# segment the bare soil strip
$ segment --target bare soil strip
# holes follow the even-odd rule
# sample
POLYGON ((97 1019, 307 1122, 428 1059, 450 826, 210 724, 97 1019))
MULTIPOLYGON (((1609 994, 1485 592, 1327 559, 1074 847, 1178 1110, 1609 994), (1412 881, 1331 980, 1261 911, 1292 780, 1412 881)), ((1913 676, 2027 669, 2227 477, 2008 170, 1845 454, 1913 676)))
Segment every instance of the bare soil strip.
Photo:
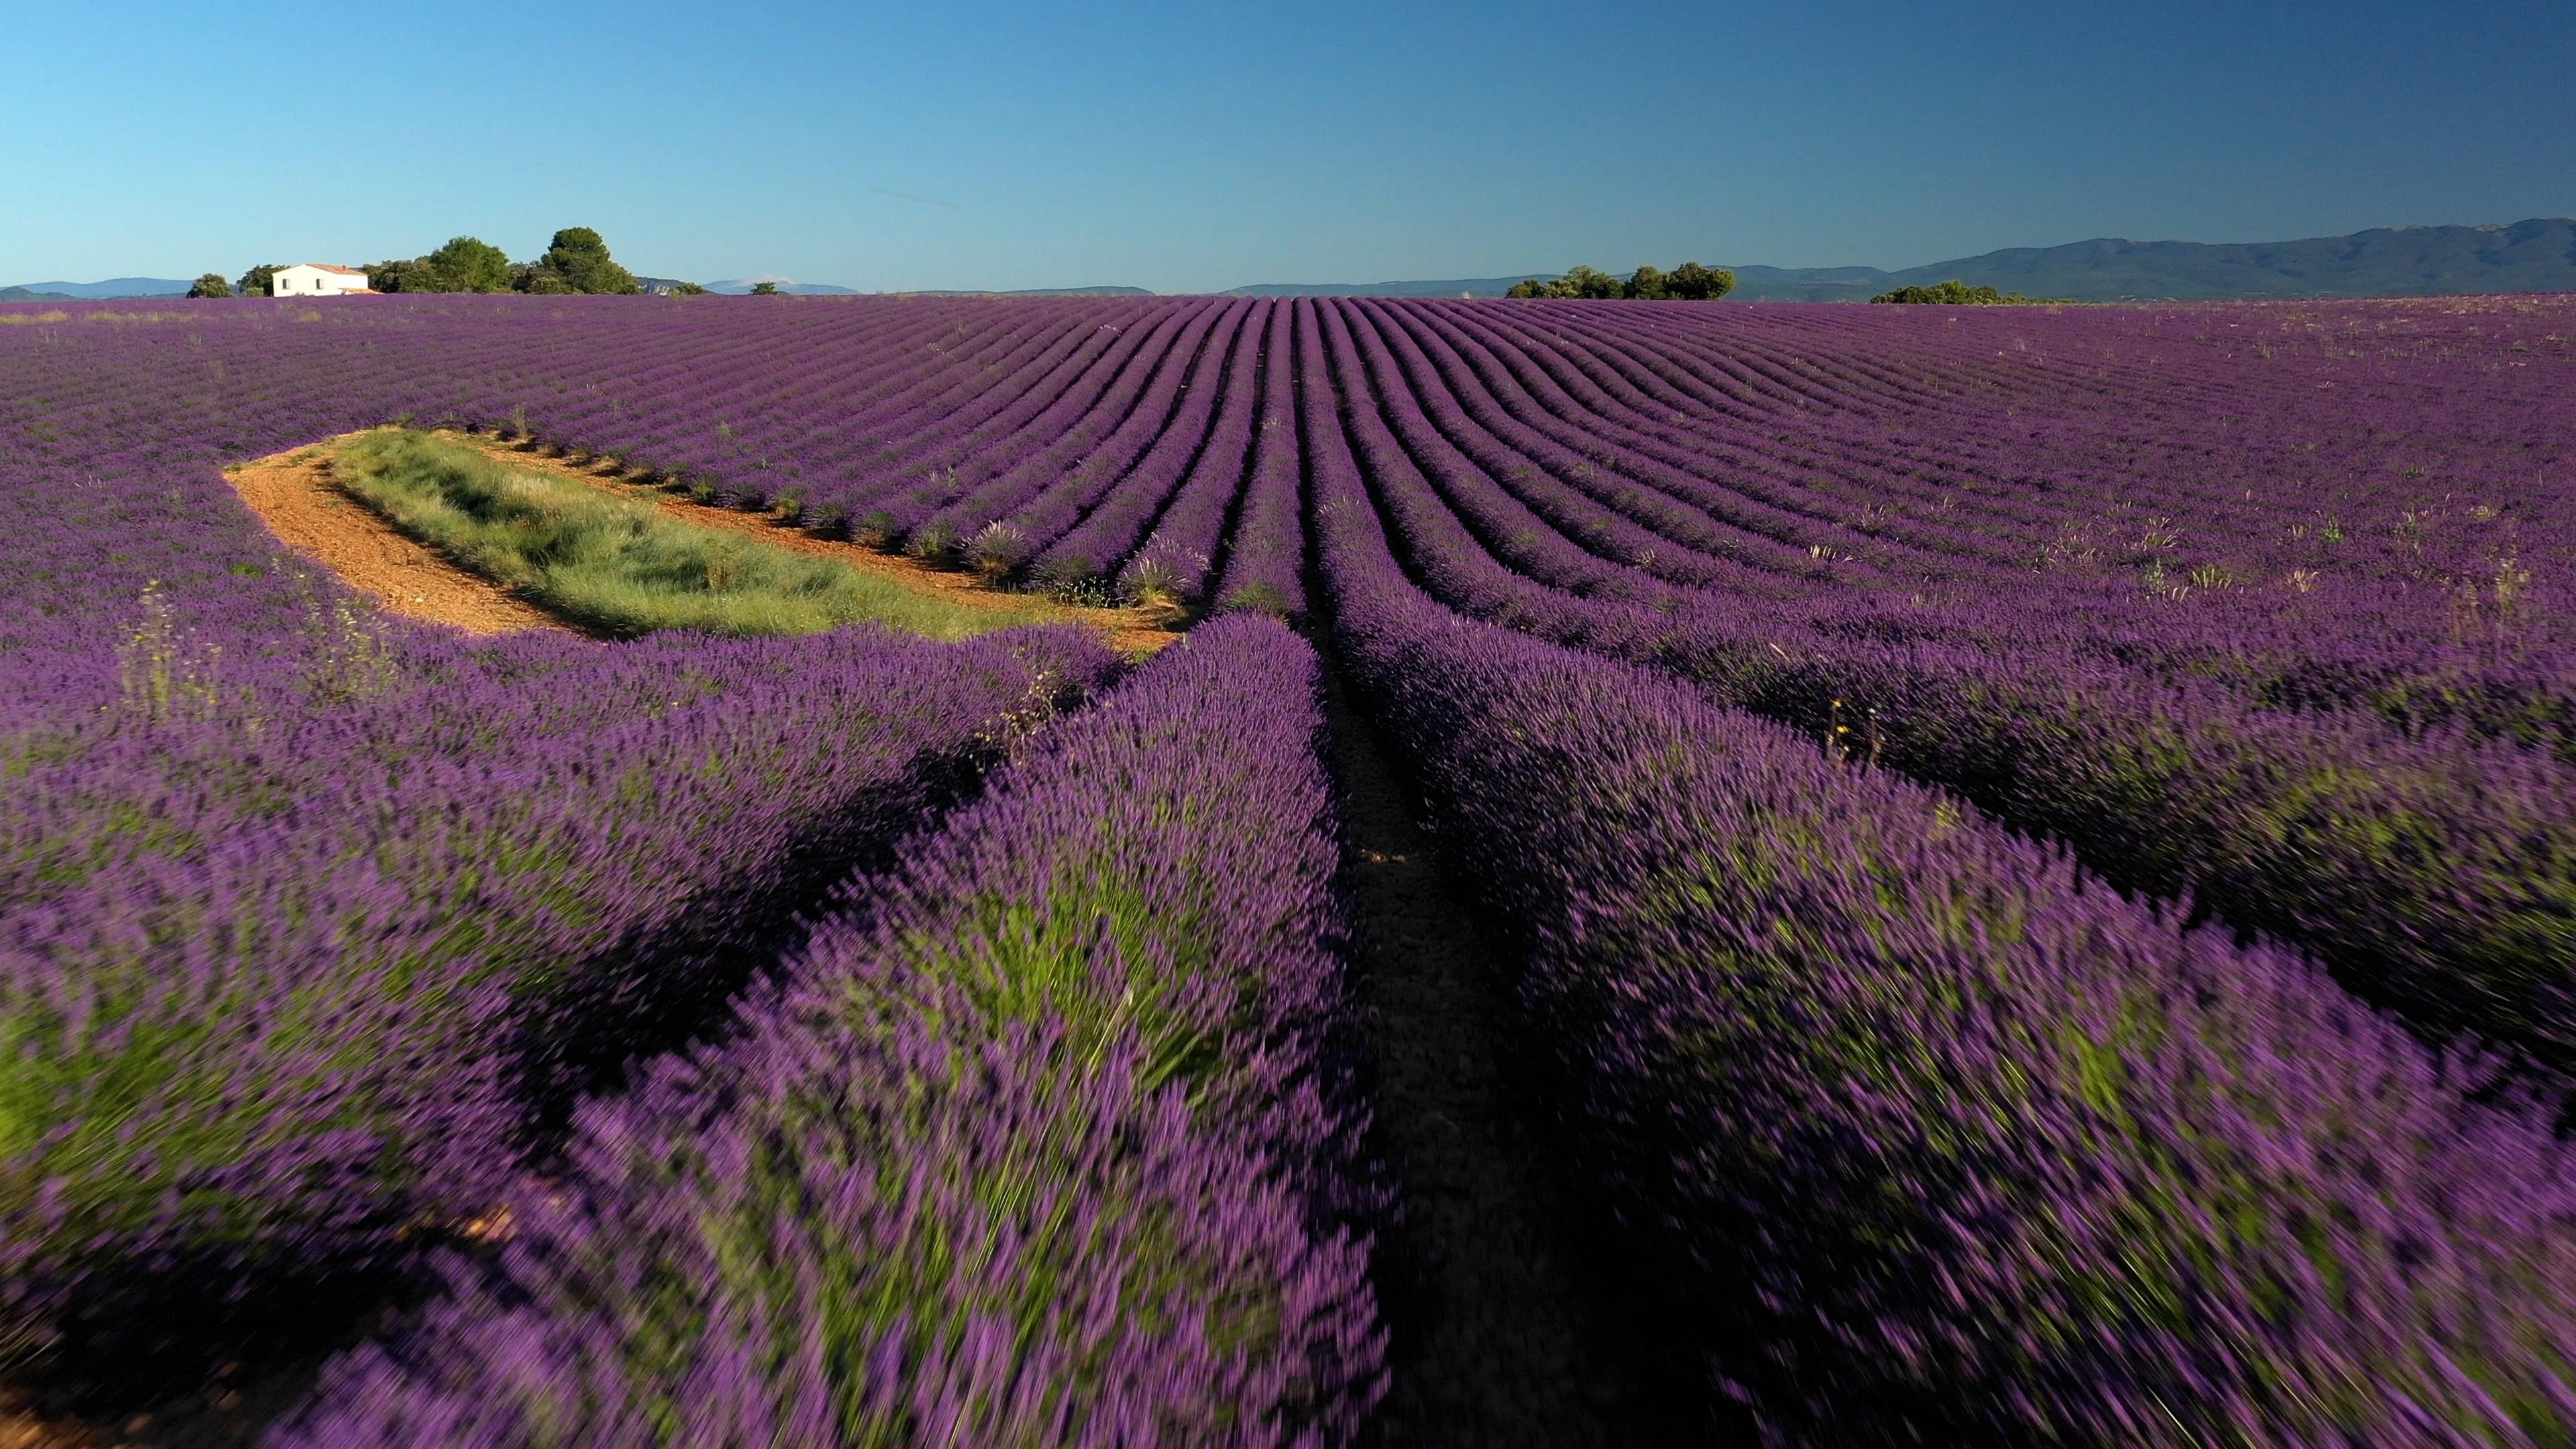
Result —
POLYGON ((1515 1027, 1508 954, 1480 928, 1480 913, 1437 861, 1432 840, 1416 819, 1412 792, 1336 669, 1327 672, 1327 704, 1346 838, 1344 873, 1359 920, 1357 984, 1372 1092, 1374 1149, 1396 1175, 1402 1219, 1381 1249, 1379 1287, 1390 1330, 1393 1385, 1372 1437, 1386 1447, 1636 1446, 1701 1442, 1657 1395, 1663 1359, 1593 1268, 1583 1237, 1593 1231, 1549 1166, 1556 1158, 1515 1027))
POLYGON ((46 1418, 12 1407, 0 1406, 0 1449, 89 1449, 103 1442, 85 1426, 46 1418))
MULTIPOLYGON (((548 611, 407 537, 338 487, 329 476, 328 459, 342 437, 231 467, 225 473, 244 503, 284 542, 372 597, 387 611, 481 635, 571 627, 548 611)), ((1023 613, 1035 606, 1063 621, 1085 625, 1129 657, 1149 655, 1168 645, 1190 621, 1184 610, 1152 607, 1092 608, 1060 604, 991 587, 969 573, 939 568, 852 542, 820 538, 781 518, 695 502, 643 482, 614 459, 580 464, 478 435, 441 430, 440 438, 476 449, 512 468, 578 481, 608 494, 650 504, 691 525, 752 535, 771 547, 827 558, 960 608, 1023 613)))
POLYGON ((258 1442, 270 1426, 296 1408, 311 1391, 327 1354, 301 1353, 264 1368, 235 1363, 221 1366, 212 1382, 198 1390, 113 1414, 49 1413, 0 1394, 0 1449, 247 1449, 258 1442))
POLYGON ((330 443, 251 461, 225 471, 240 498, 282 542, 306 555, 390 612, 483 635, 567 627, 552 615, 404 535, 342 491, 331 480, 327 465, 330 443))
MULTIPOLYGON (((643 481, 614 458, 580 464, 476 434, 442 430, 436 436, 475 449, 510 467, 577 481, 618 497, 648 502, 690 525, 747 534, 772 546, 832 560, 961 607, 999 611, 1026 610, 1039 597, 992 588, 971 573, 941 568, 854 542, 821 538, 771 513, 755 513, 691 500, 643 481)), ((1097 608, 1052 603, 1048 608, 1068 622, 1082 623, 1105 637, 1113 648, 1130 655, 1153 654, 1170 643, 1189 620, 1182 611, 1147 607, 1097 608)))

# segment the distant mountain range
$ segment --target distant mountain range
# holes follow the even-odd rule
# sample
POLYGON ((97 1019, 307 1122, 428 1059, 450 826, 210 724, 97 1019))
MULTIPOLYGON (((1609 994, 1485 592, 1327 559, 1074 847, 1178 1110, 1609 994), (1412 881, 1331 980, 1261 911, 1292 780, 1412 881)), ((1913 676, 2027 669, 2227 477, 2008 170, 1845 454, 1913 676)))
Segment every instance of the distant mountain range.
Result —
MULTIPOLYGON (((2014 248, 1893 271, 1864 266, 1795 268, 1736 263, 1735 301, 1859 301, 1892 288, 1954 279, 2034 296, 2088 301, 2397 296, 2501 292, 2576 291, 2576 218, 2539 218, 2506 225, 2377 228, 2345 236, 2281 242, 2217 244, 2104 238, 2045 248, 2014 248)), ((1272 283, 1233 288, 1232 296, 1499 296, 1520 280, 1554 278, 1555 272, 1501 277, 1368 283, 1272 283)), ((182 296, 191 283, 172 279, 120 278, 96 283, 41 282, 0 289, 0 303, 182 296)), ((987 292, 941 291, 914 295, 1151 296, 1135 287, 1096 286, 987 292)), ((781 291, 798 295, 854 295, 858 289, 829 284, 779 280, 781 291)), ((748 294, 752 278, 707 283, 717 294, 748 294)))
POLYGON ((56 301, 146 298, 184 296, 194 284, 190 281, 154 278, 126 277, 91 283, 39 282, 0 288, 0 301, 56 301))
POLYGON ((2339 237, 2268 243, 2216 244, 2099 239, 2046 248, 2014 248, 1887 273, 1866 267, 1805 269, 1740 266, 1734 296, 1748 300, 1859 300, 1894 287, 1955 279, 2030 295, 2089 301, 2136 299, 2189 300, 2430 295, 2501 292, 2576 291, 2576 218, 2542 218, 2506 225, 2377 228, 2339 237))
POLYGON ((856 295, 857 289, 830 284, 795 282, 779 278, 754 278, 716 281, 704 284, 710 292, 726 295, 748 295, 758 281, 768 280, 776 282, 781 292, 793 295, 856 295))
MULTIPOLYGON (((2378 228, 2340 237, 2265 243, 2215 244, 2104 238, 2045 248, 2015 248, 1894 271, 1870 267, 1790 268, 1736 263, 1735 301, 1859 301, 1896 287, 1954 279, 2029 295, 2087 301, 2391 296, 2576 290, 2576 219, 2542 218, 2506 225, 2378 228)), ((1497 296, 1523 277, 1363 284, 1268 284, 1235 289, 1231 295, 1497 296)))

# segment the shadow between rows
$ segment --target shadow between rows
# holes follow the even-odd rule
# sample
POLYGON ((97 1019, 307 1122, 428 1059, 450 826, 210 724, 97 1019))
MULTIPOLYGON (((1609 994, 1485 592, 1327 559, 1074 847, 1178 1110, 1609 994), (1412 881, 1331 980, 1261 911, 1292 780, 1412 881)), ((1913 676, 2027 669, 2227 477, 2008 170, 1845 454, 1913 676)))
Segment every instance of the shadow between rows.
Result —
POLYGON ((1356 917, 1354 978, 1364 1087, 1372 1107, 1371 1154, 1387 1166, 1397 1205, 1380 1238, 1375 1275, 1390 1336, 1391 1389, 1368 1438, 1385 1449, 1425 1446, 1683 1446, 1736 1438, 1708 1419, 1698 1341, 1620 1260, 1610 1215, 1577 1179, 1551 1103, 1561 1098, 1517 1012, 1511 950, 1446 865, 1419 814, 1419 794, 1326 649, 1326 711, 1345 836, 1344 885, 1356 917))

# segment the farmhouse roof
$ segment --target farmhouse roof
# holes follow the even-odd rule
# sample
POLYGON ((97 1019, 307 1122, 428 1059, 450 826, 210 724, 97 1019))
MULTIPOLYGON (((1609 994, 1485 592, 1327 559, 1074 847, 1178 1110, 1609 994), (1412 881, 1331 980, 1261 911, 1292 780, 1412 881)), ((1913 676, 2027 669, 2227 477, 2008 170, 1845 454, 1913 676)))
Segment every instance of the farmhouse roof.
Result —
POLYGON ((342 275, 364 275, 364 269, 333 264, 319 263, 308 263, 303 265, 322 271, 342 275))

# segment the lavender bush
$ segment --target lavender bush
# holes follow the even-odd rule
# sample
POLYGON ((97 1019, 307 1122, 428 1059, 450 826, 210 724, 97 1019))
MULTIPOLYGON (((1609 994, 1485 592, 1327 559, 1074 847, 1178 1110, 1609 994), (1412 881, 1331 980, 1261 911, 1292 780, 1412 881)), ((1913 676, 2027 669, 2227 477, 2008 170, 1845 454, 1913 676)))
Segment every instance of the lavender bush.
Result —
MULTIPOLYGON (((2355 985, 2436 1032, 2471 1032, 2566 1072, 2576 1050, 2576 776, 2551 758, 2449 732, 2411 740, 2363 718, 2258 710, 2208 685, 2164 682, 2060 647, 1994 650, 1917 638, 1895 643, 1828 632, 1776 600, 1681 589, 1577 545, 1475 468, 1413 443, 1386 420, 1412 411, 1403 394, 1346 415, 1366 501, 1387 511, 1412 567, 1443 602, 1545 637, 1669 669, 1704 684, 1715 697, 1799 726, 1833 750, 1851 750, 1957 790, 2016 826, 2068 840, 2094 869, 2125 888, 2192 897, 2240 928, 2278 933, 2317 952, 2355 985)), ((1319 308, 1344 395, 1367 396, 1374 373, 1341 311, 1319 308)))
POLYGON ((631 1094, 583 1109, 565 1184, 517 1199, 514 1238, 493 1276, 459 1261, 455 1295, 406 1338, 349 1356, 283 1445, 879 1442, 1285 1444, 1347 1440, 1376 1395, 1379 1346, 1354 1222, 1375 1211, 1355 1154, 1362 1117, 1343 1074, 1332 824, 1319 760, 1315 656, 1275 624, 1232 620, 1201 629, 1058 734, 886 878, 859 881, 728 1042, 660 1063, 631 1094))
POLYGON ((1443 838, 1528 947, 1522 1005, 1555 1059, 1570 1136, 1602 1192, 1637 1278, 1705 1334, 1712 1398, 1739 1401, 1778 1442, 2521 1444, 2576 1431, 2576 1165, 2531 1102, 2467 1103, 2476 1065, 2439 1059, 2290 954, 2187 932, 1943 796, 1819 751, 1806 739, 1712 704, 1683 683, 1445 614, 1402 578, 1349 461, 1326 445, 1316 458, 1338 637, 1428 786, 1443 838))
POLYGON ((1273 630, 1224 620, 1054 747, 1045 700, 1107 679, 1107 655, 1060 634, 940 650, 854 634, 795 641, 466 639, 392 619, 280 553, 217 469, 386 421, 459 426, 1028 586, 1304 619, 1316 568, 1350 662, 1419 764, 1438 818, 1529 951, 1528 998, 1620 1246, 1702 1316, 1719 1386, 1787 1437, 2511 1443, 2565 1439, 2565 1173, 2520 1086, 2576 1063, 2576 680, 2570 679, 2576 303, 2561 297, 1996 310, 1272 299, 456 298, 0 308, 0 1194, 0 1348, 15 1379, 248 1320, 510 1225, 499 1276, 452 1264, 453 1304, 337 1375, 310 1433, 508 1442, 562 1403, 571 1439, 815 1439, 829 1426, 1006 1439, 1347 1438, 1375 1390, 1348 1135, 1309 739, 1313 665, 1273 630), (975 761, 1034 748, 1013 795, 848 893, 810 949, 796 908, 973 782, 975 761), (1070 819, 1109 822, 1088 865, 1132 897, 1058 896, 1070 819), (1228 902, 1198 938, 1125 925, 1132 902, 1228 902), (561 1203, 530 1180, 572 1101, 590 1090, 561 1203), (971 1272, 909 1245, 969 1229, 998 1247, 971 1272), (618 1094, 625 1059, 714 1032, 618 1094), (2311 958, 2418 1034, 2337 996, 2311 958), (1269 801, 1159 816, 1150 802, 1269 801))
POLYGON ((73 1315, 87 1331, 113 1332, 128 1291, 167 1295, 184 1272, 219 1299, 265 1277, 379 1265, 417 1251, 419 1235, 479 1218, 500 1199, 526 1125, 627 1056, 687 1036, 782 938, 781 925, 845 863, 882 844, 957 790, 1007 715, 1100 675, 1109 661, 1077 634, 1018 635, 948 650, 851 633, 805 642, 795 678, 767 678, 783 660, 711 642, 641 653, 566 643, 581 655, 503 682, 479 670, 305 717, 156 720, 126 710, 57 731, 14 781, 0 995, 10 1046, 0 1077, 0 1230, 10 1307, 29 1319, 73 1315))

